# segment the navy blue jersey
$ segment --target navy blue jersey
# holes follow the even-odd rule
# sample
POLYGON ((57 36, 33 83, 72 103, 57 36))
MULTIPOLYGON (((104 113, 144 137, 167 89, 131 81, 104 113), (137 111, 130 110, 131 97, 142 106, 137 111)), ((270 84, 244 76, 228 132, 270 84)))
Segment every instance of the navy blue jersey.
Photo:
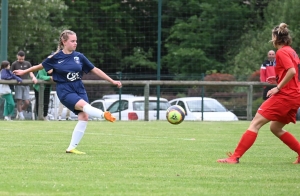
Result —
POLYGON ((53 69, 52 77, 54 82, 61 83, 70 82, 78 80, 81 80, 83 73, 83 72, 87 73, 91 71, 94 67, 94 65, 81 53, 74 51, 70 54, 65 54, 61 51, 58 52, 58 53, 54 55, 50 58, 45 59, 42 63, 42 64, 46 71, 53 69))
POLYGON ((83 72, 87 73, 91 71, 95 66, 81 53, 74 51, 70 54, 65 54, 60 50, 58 53, 47 59, 42 62, 43 67, 47 71, 53 69, 52 75, 53 81, 57 82, 56 88, 58 97, 62 104, 72 111, 76 114, 79 114, 80 110, 75 110, 75 106, 78 101, 82 99, 88 103, 89 102, 86 91, 83 84, 81 80, 83 72))

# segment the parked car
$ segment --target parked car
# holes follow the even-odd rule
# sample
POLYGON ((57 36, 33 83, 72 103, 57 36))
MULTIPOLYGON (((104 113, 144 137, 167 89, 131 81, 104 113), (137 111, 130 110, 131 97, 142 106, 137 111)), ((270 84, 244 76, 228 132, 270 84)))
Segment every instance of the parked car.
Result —
MULTIPOLYGON (((122 98, 121 101, 119 100, 114 101, 108 108, 107 111, 109 111, 115 116, 117 120, 120 120, 119 117, 119 110, 121 113, 121 120, 143 120, 145 119, 145 97, 130 97, 126 98, 122 98)), ((156 120, 157 118, 157 97, 149 97, 149 120, 156 120)), ((168 100, 164 98, 160 98, 159 119, 160 120, 166 120, 166 111, 170 105, 168 102, 168 100)))
MULTIPOLYGON (((101 98, 104 99, 119 99, 120 94, 119 96, 119 94, 108 94, 110 95, 105 95, 101 98)), ((121 99, 122 98, 134 97, 134 95, 130 94, 121 94, 121 99)))
MULTIPOLYGON (((203 120, 206 121, 236 121, 238 120, 237 116, 233 113, 229 111, 218 101, 216 99, 204 97, 203 100, 203 120)), ((202 120, 202 97, 185 97, 183 98, 179 98, 169 101, 170 105, 177 105, 182 106, 186 113, 185 120, 195 121, 199 121, 202 120)))

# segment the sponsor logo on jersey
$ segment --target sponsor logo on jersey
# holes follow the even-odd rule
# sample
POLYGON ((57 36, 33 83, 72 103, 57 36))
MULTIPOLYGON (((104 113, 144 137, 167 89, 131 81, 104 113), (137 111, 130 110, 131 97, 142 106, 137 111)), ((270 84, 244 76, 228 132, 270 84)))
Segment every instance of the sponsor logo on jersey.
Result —
POLYGON ((69 81, 73 81, 81 79, 79 75, 79 72, 76 73, 72 72, 74 73, 69 73, 67 74, 67 78, 69 81))

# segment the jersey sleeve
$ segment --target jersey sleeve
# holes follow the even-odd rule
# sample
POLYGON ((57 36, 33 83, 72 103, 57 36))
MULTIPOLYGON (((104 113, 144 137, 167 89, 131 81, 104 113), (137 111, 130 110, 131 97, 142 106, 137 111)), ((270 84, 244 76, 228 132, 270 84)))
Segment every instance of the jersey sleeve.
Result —
POLYGON ((80 54, 80 58, 82 63, 82 72, 83 70, 86 74, 90 72, 95 66, 82 54, 80 54))
POLYGON ((290 68, 294 68, 294 65, 288 52, 289 51, 282 50, 277 52, 278 57, 277 61, 280 60, 281 62, 281 66, 282 64, 285 70, 286 70, 290 68))
POLYGON ((53 57, 49 58, 50 57, 46 58, 42 63, 42 67, 43 66, 46 72, 47 72, 52 69, 53 69, 54 59, 53 57))

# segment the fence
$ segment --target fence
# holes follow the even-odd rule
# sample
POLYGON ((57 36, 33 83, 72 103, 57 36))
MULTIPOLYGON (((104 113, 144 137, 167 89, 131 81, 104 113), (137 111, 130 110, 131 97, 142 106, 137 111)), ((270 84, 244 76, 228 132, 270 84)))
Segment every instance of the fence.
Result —
MULTIPOLYGON (((211 95, 210 97, 218 99, 225 107, 234 113, 241 119, 252 120, 253 115, 256 111, 256 110, 262 102, 261 96, 263 92, 255 93, 256 88, 262 89, 262 86, 270 85, 259 82, 223 82, 213 81, 215 82, 207 81, 155 81, 157 80, 122 81, 123 87, 122 89, 118 89, 112 86, 108 82, 101 80, 83 80, 91 103, 91 101, 102 98, 103 95, 110 94, 118 94, 120 90, 122 91, 121 93, 138 95, 148 97, 151 95, 165 98, 169 100, 177 97, 188 96, 207 96, 205 91, 202 90, 209 87, 219 87, 224 88, 226 87, 239 88, 239 93, 232 91, 225 94, 216 92, 212 93, 206 92, 211 95), (158 87, 160 90, 160 94, 156 94, 158 87), (195 90, 195 92, 183 93, 191 90, 195 90), (198 91, 199 88, 203 91, 198 91)), ((44 84, 48 84, 50 82, 40 81, 41 86, 39 95, 40 103, 43 103, 43 92, 42 94, 44 84)), ((17 84, 13 81, 9 81, 1 80, 0 83, 5 84, 17 84)), ((32 84, 32 81, 24 79, 23 84, 32 84)), ((38 108, 41 115, 42 115, 43 105, 40 104, 38 108)), ((37 117, 42 120, 42 116, 37 117)))

